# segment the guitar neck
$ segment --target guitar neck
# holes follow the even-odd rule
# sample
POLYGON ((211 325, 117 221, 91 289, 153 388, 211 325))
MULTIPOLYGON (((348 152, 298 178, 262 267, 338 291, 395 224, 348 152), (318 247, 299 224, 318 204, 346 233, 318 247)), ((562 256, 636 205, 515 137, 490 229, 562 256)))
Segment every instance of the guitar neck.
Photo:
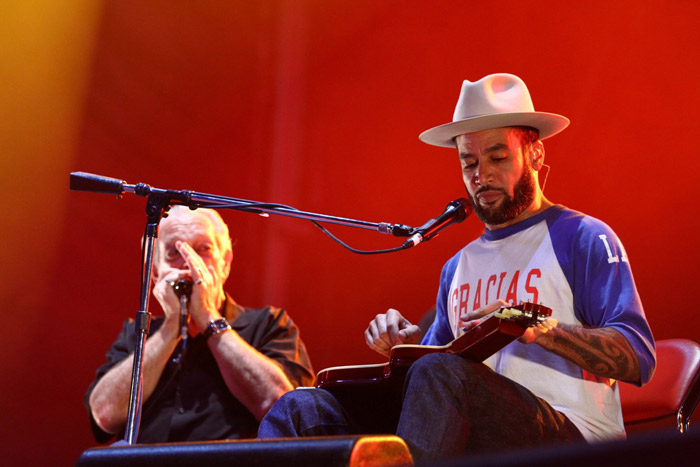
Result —
POLYGON ((482 361, 524 334, 526 328, 535 325, 551 316, 551 309, 540 305, 526 303, 515 307, 505 308, 490 316, 478 325, 450 343, 448 352, 455 353, 472 361, 482 361))
POLYGON ((448 352, 457 354, 467 359, 474 361, 483 361, 502 348, 521 336, 525 331, 526 328, 514 322, 494 316, 491 316, 475 327, 453 341, 449 347, 448 352))

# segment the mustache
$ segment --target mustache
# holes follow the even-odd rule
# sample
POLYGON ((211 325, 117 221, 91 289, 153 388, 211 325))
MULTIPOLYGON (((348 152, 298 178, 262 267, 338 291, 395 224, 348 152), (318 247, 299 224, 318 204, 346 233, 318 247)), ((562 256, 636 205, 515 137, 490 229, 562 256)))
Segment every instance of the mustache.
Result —
POLYGON ((491 186, 492 185, 485 185, 476 190, 474 196, 478 196, 481 193, 485 191, 498 191, 507 194, 504 189, 491 186))

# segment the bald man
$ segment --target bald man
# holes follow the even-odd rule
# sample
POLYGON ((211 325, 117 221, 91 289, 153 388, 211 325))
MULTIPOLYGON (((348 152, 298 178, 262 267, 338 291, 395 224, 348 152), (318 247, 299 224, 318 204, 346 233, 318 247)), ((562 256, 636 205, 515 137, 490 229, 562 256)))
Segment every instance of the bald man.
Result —
MULTIPOLYGON (((175 206, 161 223, 155 249, 152 278, 154 295, 162 307, 165 316, 153 318, 144 351, 143 378, 143 407, 138 442, 143 443, 231 439, 255 437, 259 422, 280 396, 298 386, 313 384, 313 373, 306 350, 296 326, 284 310, 270 306, 258 309, 240 306, 223 289, 231 268, 233 253, 228 228, 216 211, 175 206), (179 299, 174 286, 182 279, 189 279, 192 285, 187 312, 187 332, 183 339, 179 299)), ((84 400, 89 413, 95 440, 106 443, 116 435, 123 437, 127 418, 135 338, 134 322, 128 319, 119 336, 107 353, 107 362, 98 369, 96 379, 90 386, 84 400)))

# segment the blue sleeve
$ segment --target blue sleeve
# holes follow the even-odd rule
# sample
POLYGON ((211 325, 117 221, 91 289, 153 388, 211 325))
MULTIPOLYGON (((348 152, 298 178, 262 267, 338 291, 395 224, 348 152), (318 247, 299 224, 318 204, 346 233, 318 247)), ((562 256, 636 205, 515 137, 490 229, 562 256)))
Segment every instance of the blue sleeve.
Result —
POLYGON ((424 345, 444 345, 450 342, 455 338, 451 329, 447 315, 447 296, 459 261, 460 253, 458 253, 445 264, 441 272, 439 289, 436 301, 436 312, 434 321, 423 338, 421 344, 424 345))
POLYGON ((656 362, 654 341, 635 284, 627 255, 617 235, 604 223, 589 216, 565 213, 550 229, 553 246, 574 296, 574 308, 577 318, 584 324, 594 327, 611 327, 623 334, 637 354, 641 372, 641 384, 648 382, 653 374, 656 362))

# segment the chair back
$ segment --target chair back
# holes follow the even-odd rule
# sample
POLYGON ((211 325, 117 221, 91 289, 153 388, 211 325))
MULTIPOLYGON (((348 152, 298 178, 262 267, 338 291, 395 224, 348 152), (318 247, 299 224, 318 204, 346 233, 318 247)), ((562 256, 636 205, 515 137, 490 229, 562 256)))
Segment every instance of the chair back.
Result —
POLYGON ((656 341, 657 365, 656 370, 650 382, 641 387, 626 383, 620 382, 620 393, 623 417, 626 430, 629 434, 656 429, 674 429, 682 433, 687 431, 690 418, 700 397, 700 344, 694 341, 685 339, 669 339, 656 341))

